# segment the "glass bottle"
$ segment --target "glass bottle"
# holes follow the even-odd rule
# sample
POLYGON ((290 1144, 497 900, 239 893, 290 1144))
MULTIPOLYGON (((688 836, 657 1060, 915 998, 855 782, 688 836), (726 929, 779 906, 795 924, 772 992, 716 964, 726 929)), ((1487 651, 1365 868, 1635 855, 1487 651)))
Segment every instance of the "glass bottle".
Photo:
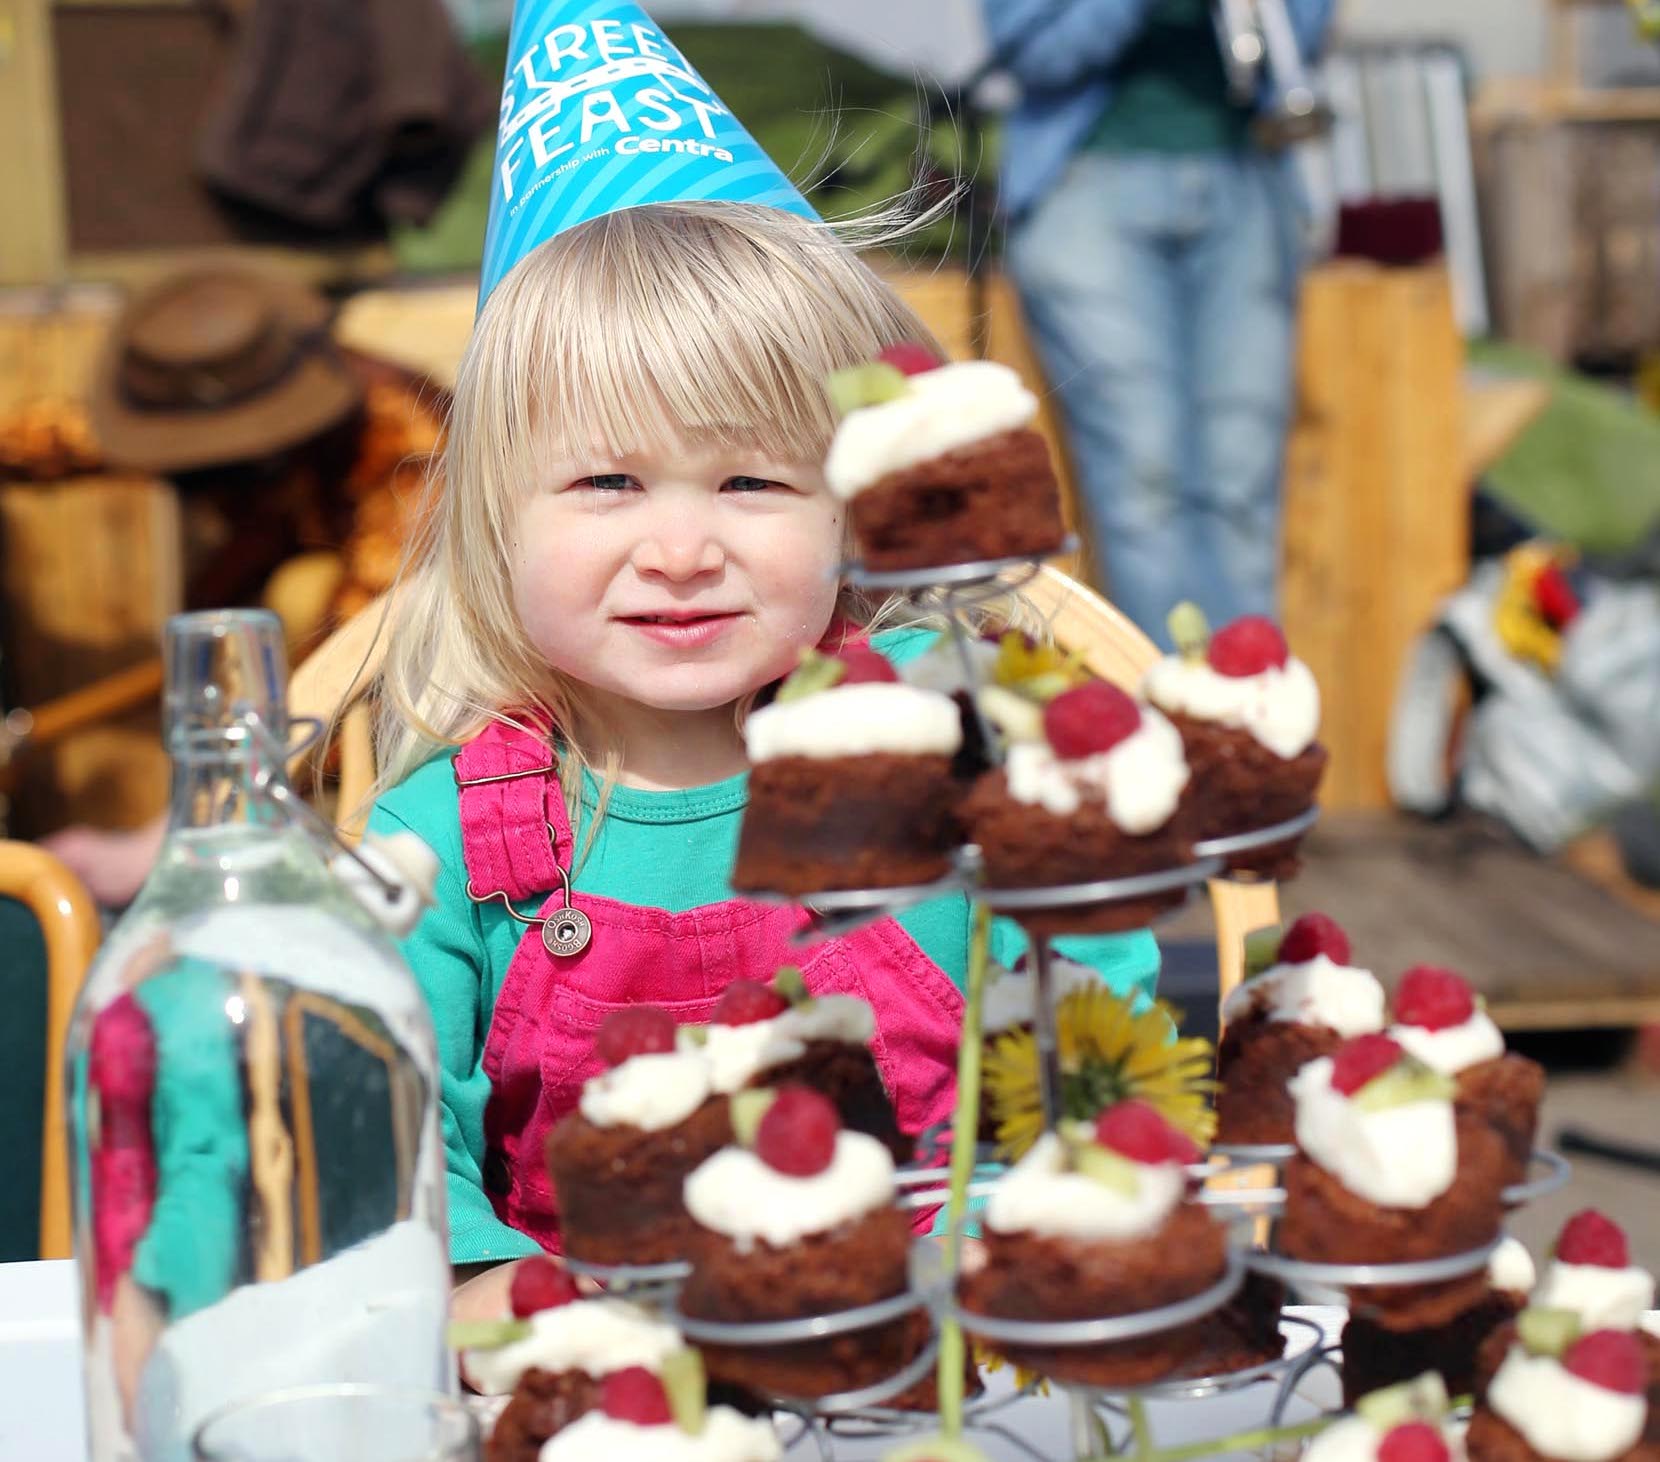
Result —
POLYGON ((279 622, 265 611, 227 611, 178 616, 168 623, 164 719, 174 775, 168 832, 154 870, 90 970, 71 1028, 67 1062, 76 1256, 81 1280, 91 1462, 184 1462, 194 1428, 215 1408, 278 1388, 336 1381, 453 1390, 453 1367, 443 1338, 449 1289, 435 1035, 423 997, 387 934, 330 870, 323 842, 304 822, 283 777, 288 735, 285 658, 279 622))

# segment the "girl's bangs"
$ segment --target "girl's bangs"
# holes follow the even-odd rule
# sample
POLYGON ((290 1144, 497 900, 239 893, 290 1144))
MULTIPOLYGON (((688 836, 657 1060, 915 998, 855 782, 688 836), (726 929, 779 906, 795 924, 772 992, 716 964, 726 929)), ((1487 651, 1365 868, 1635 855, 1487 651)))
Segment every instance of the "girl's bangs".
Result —
POLYGON ((853 255, 820 228, 766 209, 724 218, 706 205, 704 210, 642 209, 612 215, 555 242, 546 258, 527 259, 525 272, 539 276, 547 306, 520 317, 536 320, 529 379, 537 383, 538 432, 575 451, 599 450, 616 457, 668 440, 691 447, 742 446, 788 461, 817 460, 826 452, 834 426, 824 381, 830 371, 871 355, 896 334, 880 284, 853 255))

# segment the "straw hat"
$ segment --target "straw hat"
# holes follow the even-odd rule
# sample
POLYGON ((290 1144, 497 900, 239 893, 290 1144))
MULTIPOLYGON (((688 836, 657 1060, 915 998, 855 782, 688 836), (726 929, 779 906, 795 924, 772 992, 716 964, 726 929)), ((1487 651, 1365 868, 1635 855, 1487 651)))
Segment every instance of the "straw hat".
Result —
POLYGON ((109 461, 140 470, 169 473, 256 459, 300 443, 339 423, 359 402, 360 390, 329 336, 329 305, 313 291, 284 279, 223 266, 174 275, 134 298, 118 319, 92 385, 88 406, 94 430, 109 461))

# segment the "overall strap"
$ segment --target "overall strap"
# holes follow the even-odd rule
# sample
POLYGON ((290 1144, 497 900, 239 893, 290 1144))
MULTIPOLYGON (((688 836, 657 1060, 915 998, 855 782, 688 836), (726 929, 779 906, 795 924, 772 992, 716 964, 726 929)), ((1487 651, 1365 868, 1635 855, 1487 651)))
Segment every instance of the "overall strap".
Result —
POLYGON ((473 892, 481 897, 500 891, 515 901, 559 888, 561 863, 568 867, 573 843, 550 737, 494 721, 452 758, 457 783, 464 858, 473 892))

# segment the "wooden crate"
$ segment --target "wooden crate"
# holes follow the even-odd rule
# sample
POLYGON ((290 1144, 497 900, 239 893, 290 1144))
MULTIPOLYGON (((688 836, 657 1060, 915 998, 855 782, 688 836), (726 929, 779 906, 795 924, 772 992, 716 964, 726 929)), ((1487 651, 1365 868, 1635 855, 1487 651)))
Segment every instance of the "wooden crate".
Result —
MULTIPOLYGON (((18 705, 37 706, 158 656, 164 619, 181 606, 181 509, 172 484, 146 475, 108 474, 42 483, 10 483, 0 487, 0 609, 5 625, 6 680, 18 705)), ((169 775, 158 732, 158 710, 153 704, 28 753, 14 798, 15 830, 33 835, 71 821, 116 827, 136 826, 165 807, 169 775)), ((23 291, 0 298, 0 419, 42 398, 74 400, 82 396, 114 311, 114 297, 104 290, 60 296, 23 291)))
MULTIPOLYGON (((165 618, 180 608, 180 521, 177 495, 169 483, 146 477, 108 476, 39 484, 12 484, 0 489, 0 597, 7 629, 8 679, 25 708, 62 695, 158 655, 165 618)), ((167 764, 159 739, 157 707, 152 706, 78 733, 31 755, 16 798, 17 830, 35 834, 70 821, 125 828, 144 822, 166 806, 167 764)))
POLYGON ((1465 452, 1462 343, 1456 328, 1449 276, 1439 264, 1406 270, 1344 261, 1312 270, 1303 290, 1296 418, 1288 448, 1284 512, 1283 612, 1289 640, 1313 670, 1323 690, 1323 739, 1333 755, 1322 798, 1329 808, 1364 809, 1388 806, 1385 767, 1389 721, 1400 670, 1412 642, 1431 621, 1440 599, 1465 580, 1468 570, 1468 499, 1465 452))
POLYGON ((1476 112, 1475 133, 1495 324, 1504 337, 1566 361, 1581 353, 1632 353, 1648 348, 1660 334, 1660 174, 1660 89, 1652 88, 1651 113, 1648 117, 1563 113, 1556 94, 1541 94, 1525 105, 1516 96, 1492 97, 1476 112))

